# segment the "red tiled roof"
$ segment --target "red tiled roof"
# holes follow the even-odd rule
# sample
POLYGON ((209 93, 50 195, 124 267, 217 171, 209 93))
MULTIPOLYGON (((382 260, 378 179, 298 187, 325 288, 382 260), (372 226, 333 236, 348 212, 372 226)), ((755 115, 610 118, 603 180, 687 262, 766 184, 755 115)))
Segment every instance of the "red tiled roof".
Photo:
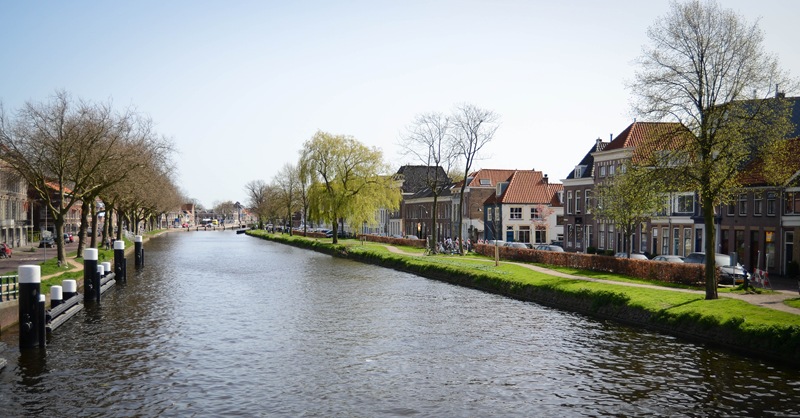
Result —
POLYGON ((498 169, 482 169, 471 175, 472 179, 468 185, 470 187, 495 187, 498 182, 506 181, 518 170, 498 169), (489 185, 480 185, 480 179, 489 179, 491 184, 489 185))
POLYGON ((560 183, 550 184, 540 171, 526 170, 524 171, 516 171, 512 176, 508 186, 501 198, 501 202, 505 204, 512 203, 537 204, 550 204, 553 198, 554 194, 563 189, 563 187, 560 183))
POLYGON ((604 151, 645 146, 651 148, 664 145, 665 140, 676 137, 679 132, 686 132, 685 128, 679 123, 669 122, 635 122, 630 125, 607 145, 603 150, 604 151))
MULTIPOLYGON (((785 155, 783 155, 774 163, 782 166, 780 167, 787 171, 783 173, 786 178, 780 181, 788 181, 796 174, 800 171, 800 138, 794 138, 796 139, 786 140, 787 149, 785 155)), ((739 171, 739 180, 742 185, 747 186, 755 186, 766 185, 769 183, 765 167, 765 163, 763 159, 757 159, 747 164, 743 171, 739 171)))
MULTIPOLYGON (((57 183, 48 181, 44 183, 47 185, 46 186, 54 190, 54 191, 58 191, 59 190, 59 186, 57 183)), ((63 188, 64 193, 68 194, 72 194, 74 192, 69 188, 65 186, 63 188)))

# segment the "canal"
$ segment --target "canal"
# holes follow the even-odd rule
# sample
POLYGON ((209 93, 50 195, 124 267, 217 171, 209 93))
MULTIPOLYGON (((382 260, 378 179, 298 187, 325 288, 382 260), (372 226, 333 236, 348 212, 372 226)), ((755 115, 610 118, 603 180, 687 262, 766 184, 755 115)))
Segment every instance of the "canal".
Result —
POLYGON ((47 349, 20 352, 15 332, 3 333, 0 353, 9 363, 0 373, 0 416, 348 416, 352 417, 403 416, 795 416, 800 415, 800 372, 790 367, 752 359, 661 335, 372 266, 356 263, 228 232, 210 232, 174 232, 145 243, 147 266, 141 270, 129 269, 128 282, 110 291, 99 305, 87 302, 85 310, 49 337, 47 349))

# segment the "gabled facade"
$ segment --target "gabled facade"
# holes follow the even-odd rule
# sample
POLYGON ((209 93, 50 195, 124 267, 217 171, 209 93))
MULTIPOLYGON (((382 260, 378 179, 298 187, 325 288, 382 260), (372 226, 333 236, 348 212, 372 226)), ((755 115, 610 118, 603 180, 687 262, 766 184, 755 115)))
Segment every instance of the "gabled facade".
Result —
MULTIPOLYGON (((463 208, 459 207, 460 184, 453 185, 453 215, 461 211, 462 221, 462 237, 475 241, 487 239, 487 226, 485 222, 485 203, 487 199, 495 194, 498 183, 506 181, 513 175, 516 170, 500 169, 482 169, 472 173, 466 180, 466 186, 464 192, 463 208)), ((454 219, 453 224, 456 225, 458 219, 454 219)), ((452 234, 457 237, 457 230, 452 234)))
POLYGON ((765 270, 772 274, 786 274, 790 263, 800 262, 800 138, 787 140, 792 150, 789 161, 783 162, 791 167, 793 173, 781 185, 769 184, 764 177, 761 161, 751 162, 741 175, 742 189, 728 205, 723 205, 719 212, 720 221, 719 230, 719 253, 736 253, 738 261, 748 268, 765 270))
MULTIPOLYGON (((593 216, 591 212, 595 201, 593 197, 595 186, 621 173, 627 162, 631 159, 636 148, 654 143, 653 139, 680 131, 680 125, 675 123, 651 122, 634 122, 608 143, 597 140, 589 152, 564 180, 565 194, 565 234, 564 247, 567 252, 586 252, 591 248, 601 251, 628 252, 623 246, 624 238, 615 225, 593 216)), ((633 252, 656 254, 672 254, 684 256, 694 251, 702 251, 703 222, 694 192, 672 194, 665 198, 665 209, 653 217, 649 223, 641 225, 637 233, 629 239, 633 252)))
MULTIPOLYGON (((422 218, 413 218, 413 221, 405 214, 410 213, 417 214, 413 208, 406 209, 406 201, 430 186, 431 183, 429 179, 444 179, 444 184, 449 184, 450 180, 442 167, 438 167, 419 165, 404 165, 398 169, 395 177, 400 183, 400 187, 402 195, 399 210, 388 212, 384 215, 387 223, 386 230, 386 235, 393 236, 417 235, 417 232, 407 232, 412 230, 422 232, 422 218)), ((427 221, 428 227, 432 222, 432 214, 427 221)), ((441 217, 440 212, 437 217, 441 217)))
POLYGON ((14 247, 24 246, 28 244, 28 233, 32 227, 30 220, 30 202, 27 198, 27 185, 24 179, 0 162, 0 241, 14 247))
POLYGON ((562 195, 563 185, 559 183, 550 183, 547 175, 535 170, 514 170, 506 180, 497 182, 494 193, 484 201, 484 221, 486 225, 486 239, 531 244, 545 244, 560 240, 563 235, 563 225, 558 221, 563 215, 562 195))
POLYGON ((435 223, 433 217, 433 209, 434 199, 430 188, 425 188, 413 195, 403 199, 402 208, 402 213, 404 229, 402 236, 413 236, 427 240, 436 230, 438 239, 442 241, 449 237, 453 239, 452 230, 452 196, 449 188, 445 189, 437 198, 437 213, 435 223))
POLYGON ((594 154, 602 151, 609 143, 598 138, 587 154, 562 181, 564 190, 564 221, 565 227, 569 232, 570 239, 562 241, 565 248, 576 252, 585 252, 587 247, 595 246, 596 223, 591 212, 592 204, 592 190, 594 186, 595 167, 594 160, 594 154))

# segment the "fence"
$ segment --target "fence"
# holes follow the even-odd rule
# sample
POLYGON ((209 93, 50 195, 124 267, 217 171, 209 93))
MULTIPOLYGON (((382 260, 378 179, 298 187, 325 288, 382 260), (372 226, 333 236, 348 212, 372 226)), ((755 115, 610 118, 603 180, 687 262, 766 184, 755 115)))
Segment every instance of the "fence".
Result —
POLYGON ((18 296, 19 291, 18 282, 18 275, 9 275, 7 276, 0 276, 0 302, 12 300, 16 300, 18 296))

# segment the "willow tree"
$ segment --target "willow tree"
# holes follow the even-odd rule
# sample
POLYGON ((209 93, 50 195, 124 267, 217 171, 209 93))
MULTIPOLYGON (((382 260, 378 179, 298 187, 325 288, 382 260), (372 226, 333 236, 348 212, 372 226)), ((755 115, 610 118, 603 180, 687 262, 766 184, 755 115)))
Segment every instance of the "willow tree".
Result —
POLYGON ((378 149, 367 147, 352 137, 341 135, 334 135, 319 131, 305 143, 301 152, 300 167, 312 176, 310 191, 310 213, 317 219, 331 223, 333 232, 333 242, 338 243, 339 222, 345 220, 351 224, 378 224, 375 215, 378 209, 383 208, 394 210, 398 208, 401 194, 397 184, 389 173, 389 167, 383 160, 382 152, 378 149))
MULTIPOLYGON (((773 156, 783 152, 781 140, 790 130, 789 107, 776 91, 779 85, 785 89, 795 88, 786 74, 780 70, 777 59, 763 50, 763 34, 757 23, 751 24, 731 10, 720 8, 716 2, 689 1, 685 3, 672 3, 668 14, 654 23, 647 32, 651 44, 644 47, 638 63, 640 67, 630 88, 634 96, 634 110, 639 114, 662 120, 679 122, 693 134, 679 146, 663 152, 651 163, 667 172, 672 184, 698 193, 705 227, 704 246, 706 254, 716 253, 715 238, 714 207, 727 201, 730 195, 740 187, 736 174, 749 161, 755 158, 773 156)), ((705 269, 706 299, 717 299, 714 257, 708 257, 705 269)))

